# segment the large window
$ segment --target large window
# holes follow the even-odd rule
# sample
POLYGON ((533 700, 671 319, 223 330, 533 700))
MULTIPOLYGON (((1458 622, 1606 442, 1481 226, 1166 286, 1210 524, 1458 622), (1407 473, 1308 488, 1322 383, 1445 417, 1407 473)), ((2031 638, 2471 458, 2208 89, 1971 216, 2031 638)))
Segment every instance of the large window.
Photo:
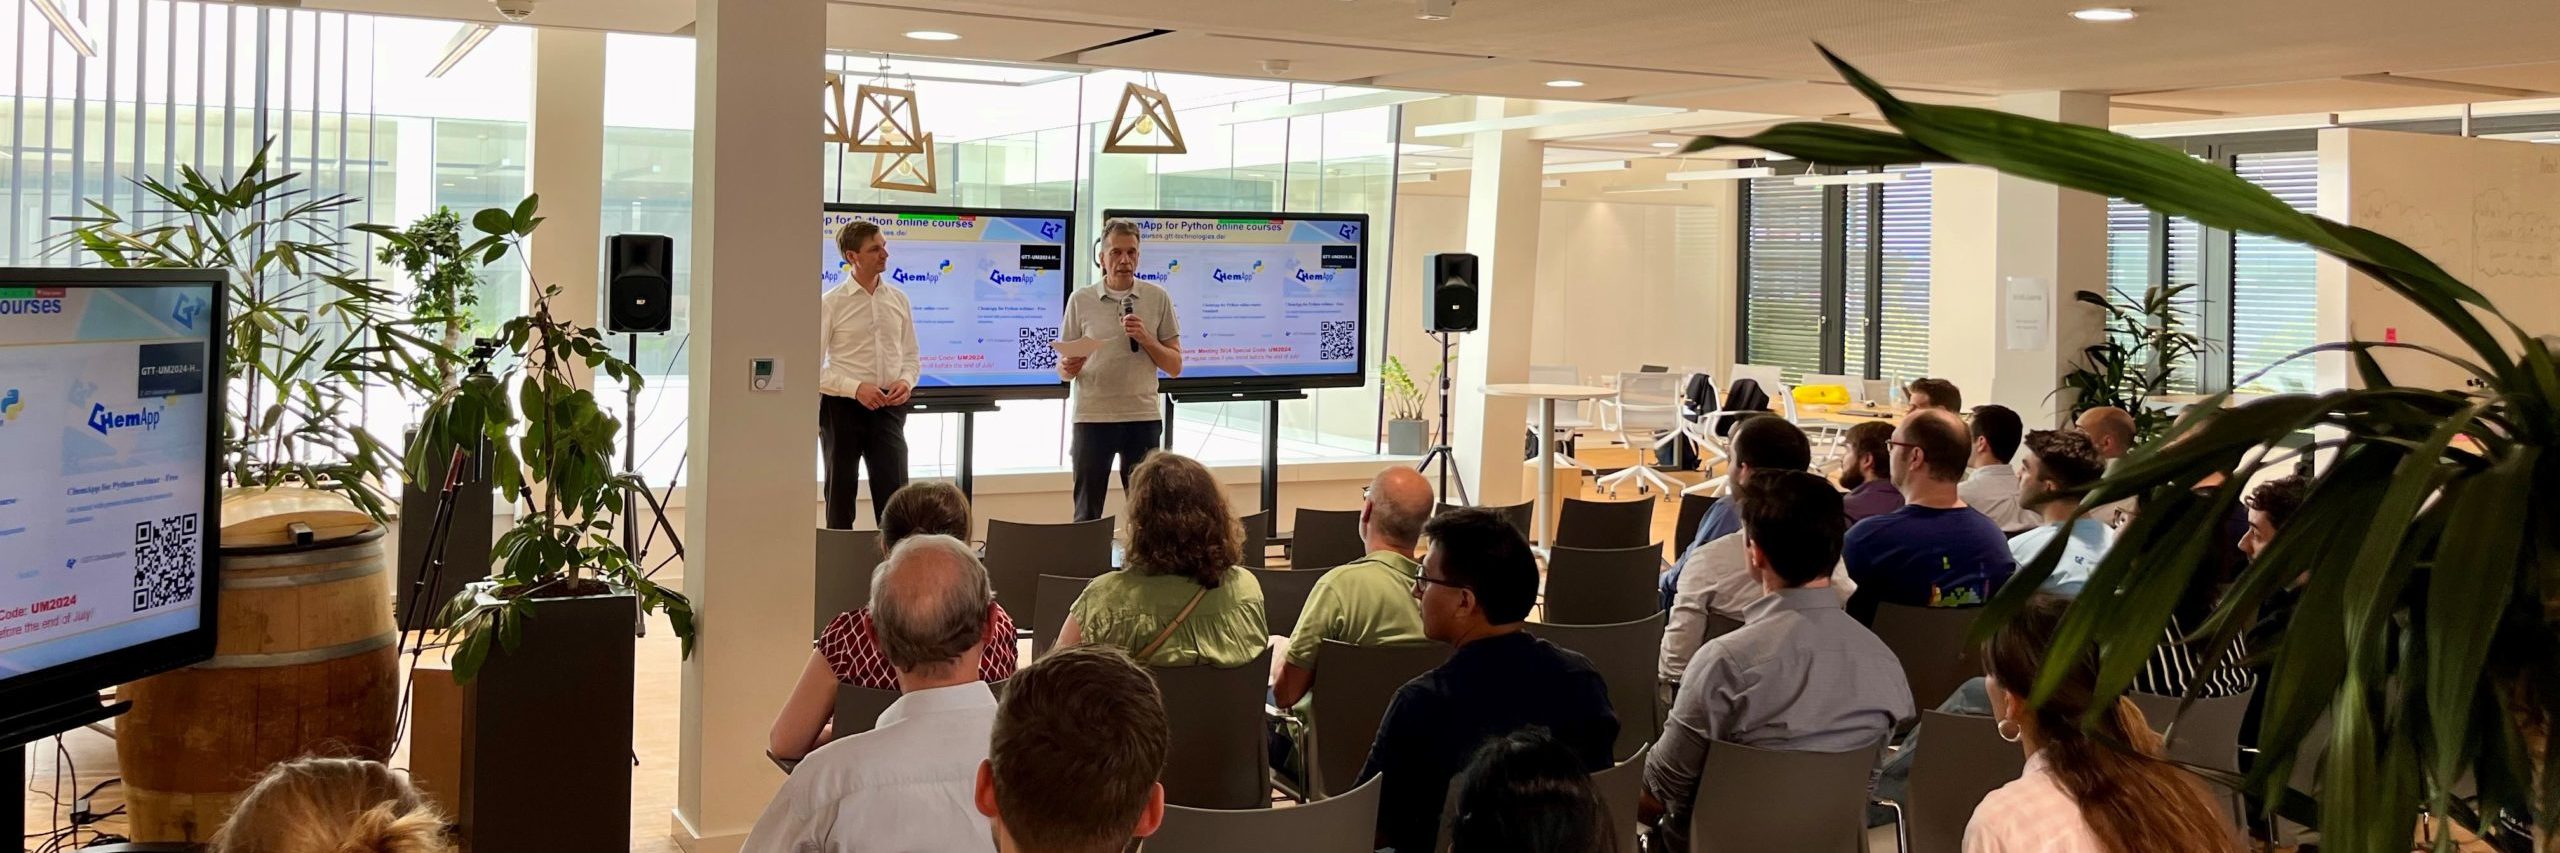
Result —
MULTIPOLYGON (((2182 289, 2168 307, 2178 326, 2206 341, 2202 354, 2172 372, 2168 390, 2178 394, 2236 390, 2247 394, 2312 391, 2315 365, 2311 359, 2283 360, 2317 341, 2312 306, 2316 304, 2315 254, 2305 246, 2273 238, 2205 228, 2192 221, 2154 213, 2120 199, 2110 199, 2108 221, 2109 299, 2135 306, 2153 288, 2182 289)), ((2317 154, 2278 142, 2246 139, 2184 143, 2191 153, 2263 187, 2299 211, 2311 212, 2317 200, 2317 154)))
POLYGON ((1896 167, 1857 183, 1805 183, 1803 174, 1753 179, 1744 183, 1740 362, 1777 367, 1789 383, 1815 373, 1908 379, 1926 375, 1928 362, 1930 181, 1925 169, 1896 167))

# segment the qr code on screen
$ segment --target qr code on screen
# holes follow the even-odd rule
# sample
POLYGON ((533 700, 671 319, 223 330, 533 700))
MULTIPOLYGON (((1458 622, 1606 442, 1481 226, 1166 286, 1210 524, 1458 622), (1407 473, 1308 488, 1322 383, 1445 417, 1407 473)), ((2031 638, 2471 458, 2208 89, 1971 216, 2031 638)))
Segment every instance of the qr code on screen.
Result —
POLYGON ((133 612, 140 612, 193 599, 201 572, 199 562, 201 551, 198 514, 190 513, 135 523, 133 551, 134 568, 133 593, 133 612))
POLYGON ((1025 327, 1017 327, 1017 369, 1054 369, 1057 364, 1057 351, 1049 344, 1058 338, 1060 327, 1025 327))
POLYGON ((1323 360, 1348 360, 1358 357, 1357 323, 1353 321, 1328 321, 1319 323, 1320 341, 1318 359, 1323 360))

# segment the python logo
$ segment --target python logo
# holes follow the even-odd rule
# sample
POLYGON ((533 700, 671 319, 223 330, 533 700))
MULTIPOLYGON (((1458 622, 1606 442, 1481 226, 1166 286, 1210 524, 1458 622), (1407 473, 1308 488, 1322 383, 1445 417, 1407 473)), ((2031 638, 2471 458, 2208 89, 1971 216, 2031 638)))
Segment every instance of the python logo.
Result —
POLYGON ((16 420, 23 409, 23 403, 20 390, 15 388, 9 388, 4 394, 0 394, 0 425, 16 420))
POLYGON ((953 265, 951 260, 945 259, 939 262, 936 272, 939 274, 946 275, 952 271, 953 265))

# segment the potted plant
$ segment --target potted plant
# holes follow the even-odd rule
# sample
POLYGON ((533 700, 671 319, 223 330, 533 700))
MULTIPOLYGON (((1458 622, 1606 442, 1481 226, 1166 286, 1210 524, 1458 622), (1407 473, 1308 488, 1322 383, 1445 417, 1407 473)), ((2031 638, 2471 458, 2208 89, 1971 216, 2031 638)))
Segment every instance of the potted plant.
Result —
MULTIPOLYGON (((1379 372, 1389 419, 1387 425, 1387 452, 1392 455, 1420 456, 1428 450, 1430 435, 1428 423, 1424 418, 1425 391, 1423 384, 1417 384, 1399 359, 1391 355, 1386 358, 1379 372)), ((1436 384, 1438 369, 1436 365, 1424 384, 1436 384)))
MULTIPOLYGON (((1904 102, 1826 50, 1825 55, 1899 134, 1841 125, 1787 123, 1748 138, 1700 137, 1689 149, 1741 144, 1831 165, 1963 162, 2138 204, 2213 227, 2289 239, 2330 255, 2421 308, 2463 342, 2458 352, 2395 342, 2333 341, 2294 355, 2336 351, 2352 361, 2362 387, 2228 405, 2220 394, 2200 406, 2212 416, 2185 420, 2134 453, 2088 492, 2083 508, 2138 495, 2145 503, 2102 560, 2062 627, 2052 658, 2068 659, 2092 642, 2104 651, 2100 695, 2122 692, 2160 635, 2240 489, 2192 489, 2215 475, 2241 482, 2290 454, 2258 452, 2303 429, 2321 429, 2322 468, 2291 522, 2228 588, 2211 619, 2192 633, 2217 647, 2250 627, 2272 593, 2299 582, 2299 598, 2269 651, 2259 758, 2241 784, 2272 810, 2319 829, 2324 849, 2362 853, 2409 851, 2420 814, 2444 850, 2452 823, 2514 848, 2518 823, 2548 827, 2560 814, 2548 740, 2560 702, 2560 645, 2553 638, 2560 607, 2560 451, 2560 342, 2527 334, 2480 293, 2406 245, 2378 233, 2301 213, 2243 179, 2166 147, 2094 129, 1979 109, 1904 102), (2465 368, 2477 381, 2462 390, 2396 386, 2371 354, 2378 347, 2417 350, 2465 368), (2306 735, 2324 714, 2333 722, 2311 796, 2285 790, 2306 735)), ((2020 606, 2059 561, 2053 547, 2023 567, 1976 623, 1985 634, 2020 606)), ((2034 686, 2038 700, 2060 679, 2056 669, 2034 686)))
POLYGON ((2137 442, 2148 441, 2166 429, 2174 417, 2169 411, 2148 405, 2148 399, 2164 394, 2172 377, 2187 367, 2206 346, 2201 338, 2183 329, 2174 302, 2198 285, 2188 283, 2146 288, 2138 301, 2123 290, 2113 290, 2114 300, 2085 289, 2074 294, 2077 301, 2097 306, 2107 313, 2104 339, 2083 349, 2084 362, 2062 378, 2063 387, 2078 392, 2071 411, 2074 416, 2100 406, 2112 406, 2133 414, 2137 442))
MULTIPOLYGON (((430 630, 441 626, 438 603, 448 601, 489 565, 495 503, 481 446, 474 446, 451 495, 441 573, 426 565, 439 505, 446 495, 447 460, 428 460, 424 478, 404 477, 400 516, 407 521, 399 531, 395 613, 403 630, 430 630)), ((466 252, 462 220, 451 208, 441 207, 403 228, 367 222, 353 229, 379 238, 375 259, 402 272, 414 286, 409 302, 413 314, 438 320, 441 348, 431 362, 434 394, 449 393, 459 385, 468 362, 463 355, 481 280, 477 270, 484 253, 466 252)), ((405 440, 415 443, 414 429, 405 440)))
MULTIPOLYGON (((689 656, 694 633, 691 605, 683 595, 655 584, 612 535, 616 514, 646 484, 612 466, 618 424, 569 370, 577 362, 635 388, 642 378, 632 366, 610 353, 597 329, 557 317, 552 307, 559 288, 535 282, 530 312, 502 324, 495 345, 513 356, 496 372, 478 368, 427 408, 412 449, 410 475, 422 480, 458 447, 486 446, 496 487, 519 504, 517 520, 496 540, 494 576, 458 594, 445 609, 455 680, 463 685, 460 803, 456 807, 465 838, 477 849, 515 849, 537 841, 543 850, 623 851, 629 847, 634 633, 641 617, 664 612, 689 656)), ((537 196, 529 196, 513 209, 482 209, 471 222, 482 235, 464 251, 488 264, 512 255, 523 263, 525 240, 540 224, 537 196)))

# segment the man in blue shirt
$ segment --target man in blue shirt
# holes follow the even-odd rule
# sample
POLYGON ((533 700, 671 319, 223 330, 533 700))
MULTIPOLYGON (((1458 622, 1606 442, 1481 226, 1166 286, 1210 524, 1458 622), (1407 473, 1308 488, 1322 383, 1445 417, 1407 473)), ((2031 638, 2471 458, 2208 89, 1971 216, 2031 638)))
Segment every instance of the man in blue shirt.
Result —
POLYGON ((1863 520, 1850 529, 1844 542, 1844 562, 1857 587, 1847 608, 1860 622, 1871 623, 1879 601, 1922 607, 1981 606, 2016 569, 2004 535, 1988 518, 1966 506, 1956 491, 1966 469, 1971 444, 1968 427, 1951 411, 1915 410, 1897 429, 1888 443, 1892 478, 1908 502, 1900 510, 1863 520))
MULTIPOLYGON (((1782 419, 1766 415, 1747 417, 1734 427, 1731 440, 1732 460, 1728 482, 1727 495, 1737 493, 1755 468, 1803 471, 1810 467, 1810 443, 1801 430, 1782 419)), ((1658 589, 1661 609, 1668 610, 1672 607, 1684 561, 1690 550, 1740 530, 1740 518, 1731 499, 1718 501, 1710 507, 1691 542, 1659 577, 1658 589)))
POLYGON ((2049 592, 2076 596, 2095 571, 2113 539, 2111 530, 2096 518, 2073 519, 2083 490, 2103 477, 2104 469, 2092 442, 2078 432, 2040 430, 2027 433, 2023 443, 2027 452, 2017 456, 2022 508, 2037 513, 2044 523, 2016 535, 2008 544, 2014 559, 2022 567, 2037 557, 2057 538, 2066 539, 2060 560, 2041 587, 2049 592))

